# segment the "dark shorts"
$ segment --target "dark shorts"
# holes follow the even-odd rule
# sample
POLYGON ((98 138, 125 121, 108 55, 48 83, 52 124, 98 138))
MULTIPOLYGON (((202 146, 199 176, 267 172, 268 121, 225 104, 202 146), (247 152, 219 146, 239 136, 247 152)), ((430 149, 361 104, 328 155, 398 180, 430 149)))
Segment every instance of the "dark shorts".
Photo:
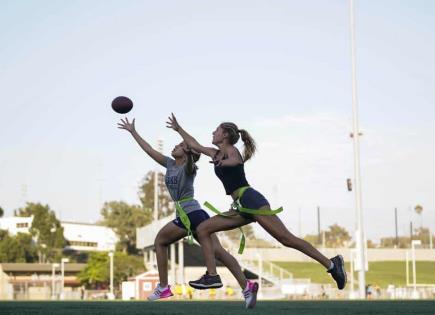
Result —
MULTIPOLYGON (((250 187, 250 188, 246 189, 244 193, 240 199, 239 200, 240 204, 245 208, 252 209, 259 209, 265 206, 270 206, 269 202, 268 201, 261 193, 250 187)), ((253 215, 247 213, 239 212, 241 216, 248 219, 252 221, 255 221, 253 215)))
MULTIPOLYGON (((206 220, 210 218, 210 217, 207 212, 203 211, 205 210, 200 209, 189 213, 187 215, 191 223, 191 231, 195 231, 199 224, 206 220)), ((182 220, 178 217, 172 221, 173 223, 181 228, 186 229, 181 221, 182 220)))

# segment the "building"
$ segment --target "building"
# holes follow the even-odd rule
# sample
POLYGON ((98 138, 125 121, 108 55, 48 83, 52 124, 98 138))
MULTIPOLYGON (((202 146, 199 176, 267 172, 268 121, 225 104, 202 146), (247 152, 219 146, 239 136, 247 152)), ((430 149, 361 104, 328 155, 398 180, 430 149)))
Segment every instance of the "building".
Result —
POLYGON ((68 243, 64 250, 85 251, 114 251, 118 238, 113 230, 104 226, 93 224, 70 222, 60 222, 64 230, 64 236, 68 243))
POLYGON ((80 282, 77 277, 78 272, 85 268, 86 264, 64 263, 64 278, 62 279, 61 272, 61 267, 57 264, 18 263, 0 263, 0 300, 41 300, 58 299, 63 294, 64 299, 73 300, 78 300, 82 298, 83 292, 80 282), (64 284, 64 288, 62 290, 62 280, 64 284))
POLYGON ((0 218, 0 229, 3 230, 7 230, 11 235, 15 235, 18 233, 28 233, 33 221, 33 216, 29 217, 12 217, 0 218))
MULTIPOLYGON (((114 251, 118 238, 113 230, 107 227, 101 225, 95 224, 72 222, 65 221, 60 223, 64 230, 64 236, 67 241, 67 245, 64 250, 83 251, 114 251)), ((33 216, 29 217, 14 217, 0 218, 0 229, 8 231, 10 235, 15 235, 18 233, 29 233, 29 231, 33 221, 33 216)))
POLYGON ((136 276, 128 279, 130 281, 124 281, 122 284, 122 300, 130 300, 135 299, 144 300, 153 292, 159 281, 159 275, 157 270, 151 270, 136 276))
MULTIPOLYGON (((71 300, 78 300, 86 298, 85 291, 80 282, 77 276, 81 270, 85 269, 86 264, 70 263, 63 263, 0 263, 0 300, 56 300, 60 299, 71 300), (64 268, 64 277, 62 277, 62 268, 64 268)), ((81 253, 99 251, 103 252, 114 251, 118 238, 113 230, 104 226, 94 224, 71 222, 61 222, 64 236, 67 241, 64 251, 73 251, 81 253)), ((0 218, 0 229, 6 230, 12 235, 19 233, 30 233, 30 228, 32 225, 33 217, 11 217, 7 218, 0 218)), ((90 296, 93 299, 95 294, 105 296, 103 292, 93 294, 91 291, 90 296)))

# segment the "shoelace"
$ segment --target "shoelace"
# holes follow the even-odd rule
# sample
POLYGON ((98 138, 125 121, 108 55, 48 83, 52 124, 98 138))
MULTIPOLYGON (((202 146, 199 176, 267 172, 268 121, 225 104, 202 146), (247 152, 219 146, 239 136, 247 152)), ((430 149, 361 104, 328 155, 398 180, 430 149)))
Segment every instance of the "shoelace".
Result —
POLYGON ((207 273, 203 275, 202 274, 201 278, 193 282, 198 282, 202 283, 200 282, 205 282, 207 277, 210 277, 208 273, 207 273))
POLYGON ((200 279, 197 281, 201 282, 204 282, 206 278, 208 275, 209 274, 205 274, 203 275, 202 275, 200 279))

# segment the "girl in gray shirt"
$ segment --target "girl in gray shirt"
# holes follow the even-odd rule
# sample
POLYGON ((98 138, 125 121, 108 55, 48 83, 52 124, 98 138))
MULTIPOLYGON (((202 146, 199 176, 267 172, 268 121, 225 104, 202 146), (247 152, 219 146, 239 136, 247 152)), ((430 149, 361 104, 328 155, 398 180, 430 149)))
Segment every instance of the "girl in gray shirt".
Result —
MULTIPOLYGON (((150 300, 156 300, 172 296, 173 294, 168 283, 168 246, 187 236, 191 230, 195 239, 197 239, 195 231, 200 224, 209 218, 209 215, 203 210, 198 202, 194 198, 194 190, 193 185, 197 170, 195 163, 199 158, 201 154, 191 151, 184 142, 175 146, 171 153, 171 157, 165 156, 153 148, 139 135, 135 129, 135 118, 131 123, 126 117, 118 124, 118 128, 129 131, 141 148, 152 158, 158 163, 166 168, 165 183, 172 198, 176 204, 177 212, 176 218, 163 227, 158 233, 155 240, 155 246, 160 282, 155 289, 154 293, 147 298, 150 300), (185 216, 188 219, 186 228, 185 216)), ((222 247, 217 237, 213 234, 213 244, 215 256, 218 259, 230 270, 239 283, 242 289, 247 289, 247 280, 240 267, 236 259, 222 247)), ((256 295, 247 297, 245 293, 246 307, 255 305, 256 295)), ((222 287, 222 283, 216 283, 216 288, 222 287)))

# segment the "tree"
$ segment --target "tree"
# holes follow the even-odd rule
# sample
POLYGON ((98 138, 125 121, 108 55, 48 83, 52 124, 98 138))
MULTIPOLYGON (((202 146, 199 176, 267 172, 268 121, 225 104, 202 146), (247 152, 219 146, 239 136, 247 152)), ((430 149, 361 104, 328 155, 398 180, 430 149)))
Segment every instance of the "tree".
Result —
MULTIPOLYGON (((334 248, 346 246, 351 239, 349 232, 343 227, 342 227, 337 224, 330 225, 328 230, 324 231, 325 239, 325 243, 326 247, 330 247, 334 248)), ((315 245, 319 245, 318 235, 316 234, 314 235, 307 235, 303 238, 307 241, 315 245)))
POLYGON ((47 205, 43 205, 39 203, 27 203, 25 207, 18 210, 18 216, 24 217, 33 216, 32 225, 30 229, 30 233, 36 241, 37 246, 40 258, 40 262, 46 262, 47 260, 52 262, 59 259, 62 255, 62 251, 66 243, 63 233, 63 228, 60 223, 60 222, 56 217, 55 212, 47 205))
MULTIPOLYGON (((396 238, 394 237, 385 237, 380 239, 380 247, 383 248, 394 248, 396 245, 396 238)), ((398 238, 398 243, 397 247, 400 248, 409 248, 410 244, 410 238, 408 237, 403 236, 398 238)))
POLYGON ((349 233, 345 228, 338 225, 339 224, 335 224, 331 226, 330 225, 329 230, 325 231, 326 246, 331 247, 342 247, 346 245, 351 239, 351 237, 349 233))
POLYGON ((106 286, 109 278, 109 270, 107 253, 101 252, 96 253, 92 253, 89 258, 88 262, 85 268, 78 274, 78 278, 80 282, 88 287, 93 288, 98 288, 101 286, 106 286))
POLYGON ((3 217, 4 213, 4 211, 2 207, 0 207, 0 218, 3 217))
POLYGON ((119 238, 119 245, 124 253, 137 253, 136 244, 136 228, 141 227, 151 222, 151 216, 152 218, 151 210, 146 208, 144 209, 138 205, 130 205, 122 201, 113 201, 104 203, 101 213, 103 219, 101 223, 108 227, 113 229, 119 238))
POLYGON ((379 245, 373 242, 373 241, 369 239, 368 241, 367 239, 367 248, 377 248, 378 246, 379 245))
POLYGON ((8 232, 4 230, 0 230, 0 262, 5 263, 16 263, 35 262, 38 257, 37 252, 37 248, 30 234, 19 233, 15 236, 10 236, 8 232))
POLYGON ((435 243, 434 239, 435 240, 434 236, 432 236, 431 235, 429 228, 424 228, 420 227, 419 229, 415 229, 415 235, 417 239, 421 240, 423 246, 424 245, 429 245, 430 243, 430 238, 432 237, 432 244, 434 244, 435 243))
MULTIPOLYGON (((165 184, 164 179, 164 174, 158 172, 158 219, 165 217, 174 213, 175 209, 174 204, 165 184)), ((144 209, 154 209, 154 171, 149 171, 145 176, 142 181, 139 188, 139 197, 141 202, 144 209)))
MULTIPOLYGON (((90 255, 87 265, 78 275, 78 277, 82 284, 89 288, 107 288, 110 281, 110 265, 108 254, 107 252, 95 252, 90 255)), ((143 263, 142 257, 128 255, 120 252, 115 252, 114 257, 114 287, 119 287, 121 283, 131 276, 139 274, 145 271, 143 263)))
MULTIPOLYGON (((430 244, 430 236, 431 238, 430 230, 427 228, 423 228, 421 227, 417 229, 414 229, 413 234, 413 238, 421 240, 422 246, 426 246, 430 244)), ((393 248, 395 244, 395 237, 383 237, 385 238, 381 238, 380 246, 386 248, 393 248)), ((399 236, 399 241, 398 248, 410 248, 412 239, 411 241, 410 237, 401 236, 400 238, 399 236)), ((435 241, 435 236, 432 236, 432 242, 434 245, 435 241)))

